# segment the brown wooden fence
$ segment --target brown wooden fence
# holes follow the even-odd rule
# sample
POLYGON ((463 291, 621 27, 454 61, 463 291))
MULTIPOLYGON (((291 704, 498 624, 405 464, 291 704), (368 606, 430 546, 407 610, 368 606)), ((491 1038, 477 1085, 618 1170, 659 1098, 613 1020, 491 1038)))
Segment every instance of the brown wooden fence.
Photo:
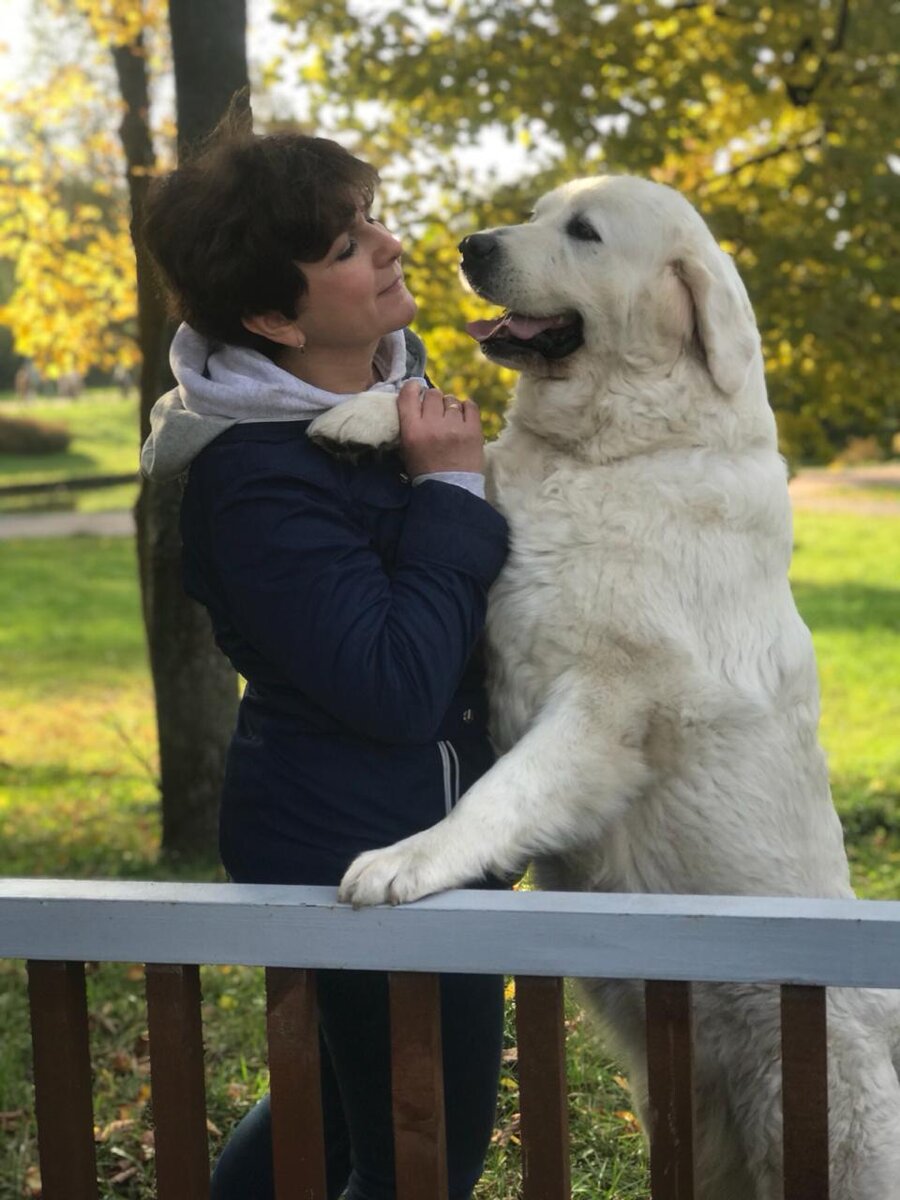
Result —
MULTIPOLYGON (((98 1200, 84 963, 31 961, 28 966, 36 1099, 43 1200, 98 1200)), ((198 966, 153 964, 145 968, 158 1200, 208 1200, 209 1169, 198 966)), ((269 967, 266 973, 268 1038, 275 1180, 277 1200, 326 1200, 324 1143, 320 1097, 315 971, 269 967)), ((438 976, 395 972, 390 976, 394 1131, 398 1200, 447 1200, 438 976)), ((518 976, 515 987, 523 1170, 523 1200, 570 1200, 570 1177, 562 979, 518 976)), ((693 1200, 693 1142, 690 983, 655 981, 646 984, 650 1114, 652 1200, 693 1200)), ((825 1010, 823 988, 783 987, 785 1191, 793 1200, 828 1200, 825 1010)))

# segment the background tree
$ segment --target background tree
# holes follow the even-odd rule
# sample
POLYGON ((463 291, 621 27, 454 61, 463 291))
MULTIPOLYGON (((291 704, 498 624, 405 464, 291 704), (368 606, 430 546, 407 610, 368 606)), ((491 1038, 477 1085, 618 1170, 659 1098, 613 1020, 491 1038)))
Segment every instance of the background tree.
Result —
MULTIPOLYGON (((236 717, 237 684, 233 669, 215 645, 206 611, 184 594, 181 576, 181 546, 178 527, 182 482, 143 480, 136 509, 137 539, 143 608, 154 688, 159 742, 164 854, 190 857, 214 853, 218 806, 227 748, 236 717)), ((218 123, 236 92, 249 89, 246 53, 246 0, 169 0, 169 20, 174 68, 179 161, 189 156, 218 123)), ((150 409, 164 388, 173 383, 164 359, 171 336, 140 233, 147 181, 155 162, 146 116, 150 102, 140 30, 131 42, 114 45, 113 52, 125 106, 122 136, 127 159, 137 271, 139 328, 142 354, 140 440, 148 435, 150 409)))
MULTIPOLYGON (((788 0, 775 6, 751 0, 423 0, 412 5, 388 0, 273 0, 303 65, 300 81, 318 127, 353 139, 384 168, 396 227, 409 236, 413 282, 423 302, 420 325, 446 382, 499 406, 508 382, 482 363, 460 326, 473 307, 454 284, 457 238, 481 224, 520 218, 538 192, 566 177, 603 168, 643 172, 682 188, 698 203, 748 279, 763 331, 772 393, 785 449, 796 459, 828 459, 851 435, 875 434, 886 444, 896 426, 898 235, 890 218, 900 164, 892 138, 898 54, 890 34, 900 12, 900 0, 788 0), (482 143, 488 131, 498 158, 516 156, 522 164, 516 187, 476 179, 465 151, 482 143)), ((16 260, 19 280, 13 301, 0 317, 15 328, 18 350, 53 365, 135 352, 128 342, 127 234, 121 221, 112 229, 101 203, 87 203, 66 220, 52 194, 54 179, 28 145, 13 180, 0 168, 0 253, 16 260), (93 314, 104 310, 119 320, 97 321, 93 314)), ((53 0, 54 7, 90 14, 96 30, 116 16, 159 10, 162 0, 53 0)), ((47 93, 34 97, 26 122, 37 129, 73 89, 70 65, 47 93)), ((99 129, 77 151, 95 156, 80 175, 101 181, 110 174, 99 129)), ((68 157, 74 140, 47 133, 46 148, 68 157)))
MULTIPOLYGON (((207 612, 183 593, 178 525, 182 481, 144 481, 136 509, 143 606, 154 686, 159 737, 164 853, 188 856, 213 854, 225 757, 236 717, 238 694, 234 670, 215 645, 207 612)), ((188 156, 217 125, 235 93, 249 90, 246 50, 246 0, 169 0, 169 17, 174 68, 179 161, 188 156)), ((145 176, 140 155, 149 151, 138 142, 137 174, 129 161, 143 361, 141 381, 141 440, 149 431, 149 410, 165 386, 172 384, 161 358, 170 341, 140 235, 145 176)), ((145 102, 138 88, 128 113, 145 102)), ((143 61, 138 50, 132 56, 136 63, 143 61)), ((119 79, 128 79, 127 63, 119 79)))
POLYGON ((853 434, 876 434, 885 441, 896 427, 898 236, 891 212, 898 195, 896 149, 898 0, 790 0, 770 5, 751 0, 465 0, 381 3, 374 21, 370 5, 337 0, 278 0, 279 16, 295 30, 295 46, 308 48, 302 79, 314 97, 316 120, 332 128, 338 121, 384 165, 400 226, 423 233, 411 265, 430 349, 455 385, 497 398, 496 376, 476 365, 457 313, 472 303, 444 286, 458 236, 483 223, 522 219, 537 194, 558 181, 602 169, 643 173, 687 192, 739 263, 757 309, 784 449, 797 458, 826 459, 853 434), (522 160, 520 183, 498 189, 491 200, 467 175, 458 150, 502 129, 511 154, 522 160))

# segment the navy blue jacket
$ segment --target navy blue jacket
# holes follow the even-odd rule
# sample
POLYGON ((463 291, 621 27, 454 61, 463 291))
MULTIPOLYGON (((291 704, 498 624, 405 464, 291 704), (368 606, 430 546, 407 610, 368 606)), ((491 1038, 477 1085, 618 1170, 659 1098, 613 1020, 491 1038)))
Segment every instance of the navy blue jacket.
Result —
POLYGON ((227 763, 220 827, 221 858, 232 877, 242 881, 336 884, 356 853, 396 841, 437 822, 491 763, 480 639, 488 590, 507 556, 506 520, 487 503, 459 487, 431 480, 412 488, 397 454, 368 455, 354 464, 334 458, 307 440, 305 421, 237 424, 206 447, 191 465, 181 513, 185 590, 209 609, 217 642, 247 682, 227 763))

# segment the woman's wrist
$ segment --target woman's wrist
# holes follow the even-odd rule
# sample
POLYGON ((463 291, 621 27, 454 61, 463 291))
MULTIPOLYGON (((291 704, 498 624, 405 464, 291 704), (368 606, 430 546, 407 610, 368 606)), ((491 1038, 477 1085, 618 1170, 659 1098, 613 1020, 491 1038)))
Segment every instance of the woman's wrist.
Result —
POLYGON ((413 477, 411 485, 416 486, 427 481, 433 481, 445 483, 462 488, 481 499, 485 499, 485 481, 483 472, 469 471, 438 471, 421 473, 413 477))

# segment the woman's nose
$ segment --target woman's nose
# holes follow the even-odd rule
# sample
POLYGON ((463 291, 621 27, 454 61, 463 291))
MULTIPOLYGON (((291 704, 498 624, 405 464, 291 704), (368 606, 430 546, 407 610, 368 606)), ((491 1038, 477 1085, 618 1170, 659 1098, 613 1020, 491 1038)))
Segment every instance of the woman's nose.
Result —
POLYGON ((401 256, 402 252, 402 242, 386 229, 383 232, 383 238, 379 250, 379 254, 383 260, 389 262, 401 256))

